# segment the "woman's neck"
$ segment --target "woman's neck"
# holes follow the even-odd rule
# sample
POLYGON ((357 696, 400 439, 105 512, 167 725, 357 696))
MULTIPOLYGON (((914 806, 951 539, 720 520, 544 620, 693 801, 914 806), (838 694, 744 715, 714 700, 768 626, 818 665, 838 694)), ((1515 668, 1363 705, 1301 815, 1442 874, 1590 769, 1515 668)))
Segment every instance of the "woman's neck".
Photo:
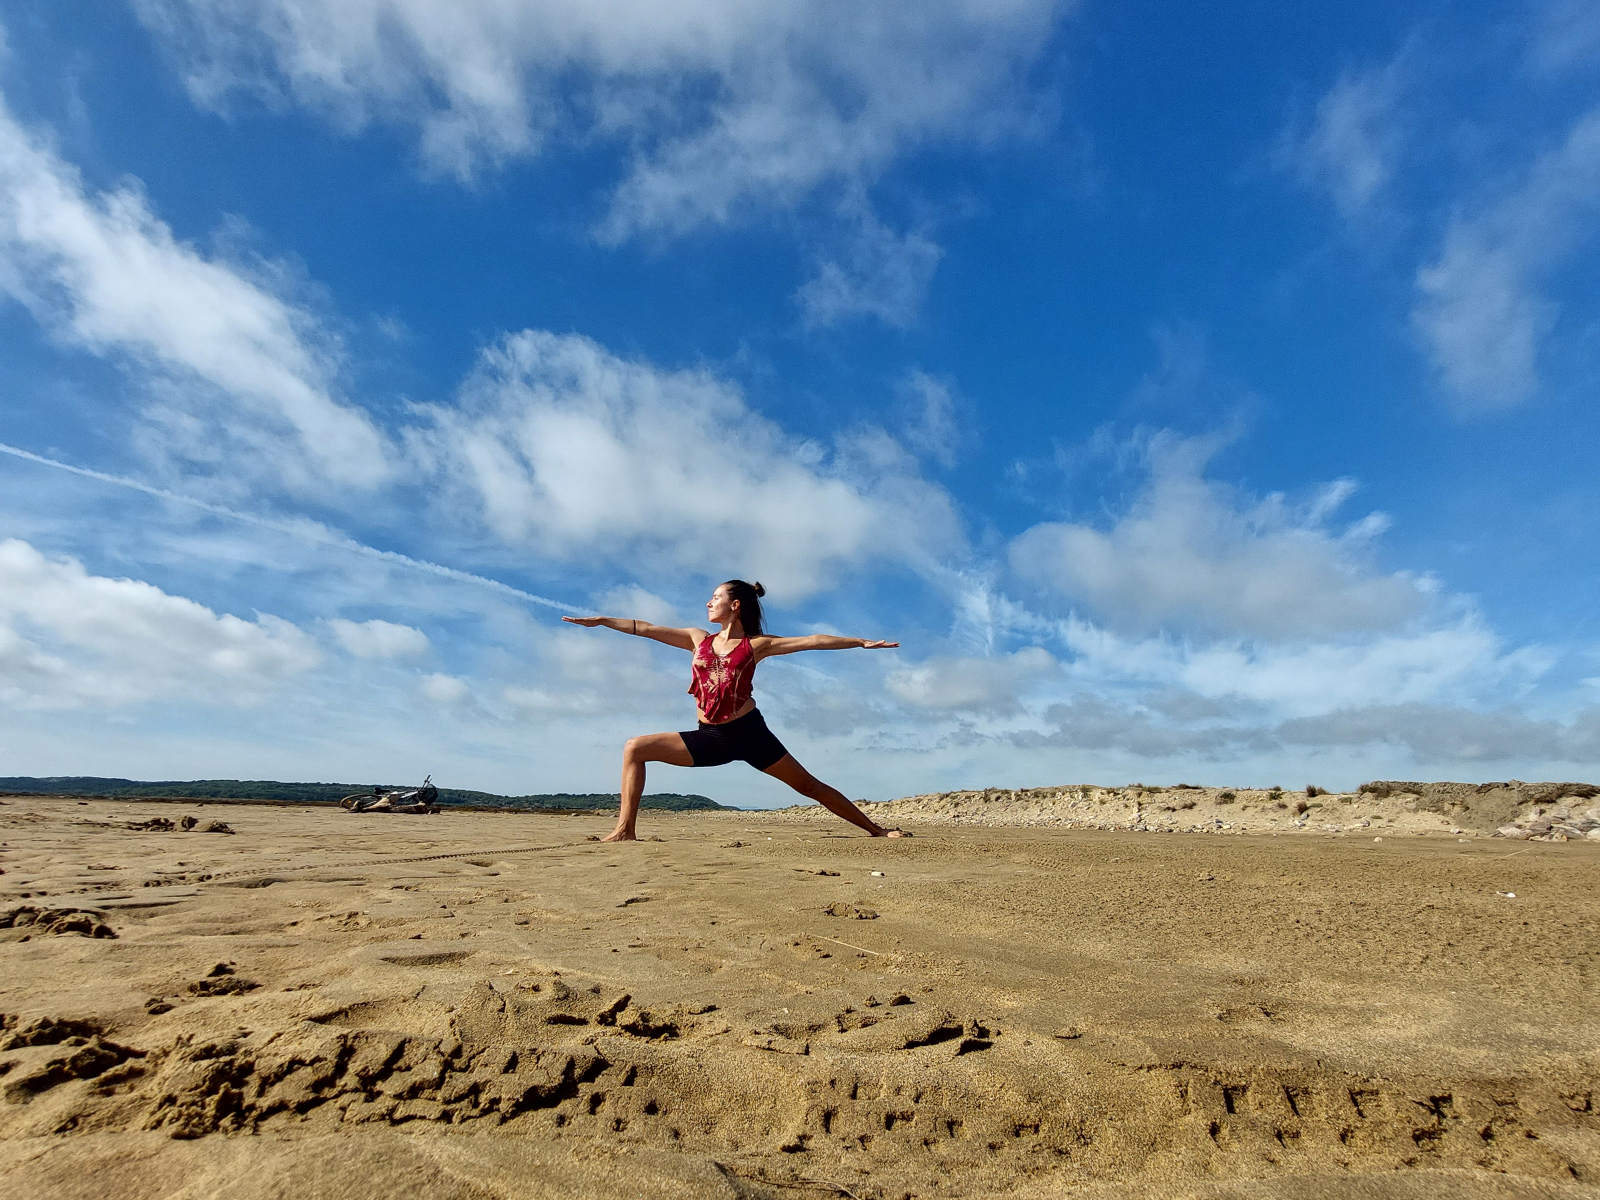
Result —
POLYGON ((741 641, 746 637, 741 622, 736 616, 732 621, 724 624, 722 630, 722 636, 725 641, 741 641))

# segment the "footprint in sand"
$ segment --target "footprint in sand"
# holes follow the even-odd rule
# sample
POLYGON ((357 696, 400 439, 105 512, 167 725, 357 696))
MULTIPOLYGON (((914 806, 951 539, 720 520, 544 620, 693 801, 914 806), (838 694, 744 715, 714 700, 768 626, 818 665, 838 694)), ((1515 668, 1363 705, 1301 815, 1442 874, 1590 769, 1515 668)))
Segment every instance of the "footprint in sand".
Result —
POLYGON ((93 938, 114 938, 118 936, 96 911, 83 909, 46 907, 23 905, 0 914, 0 929, 20 930, 20 936, 10 940, 27 941, 36 936, 76 935, 93 938))
POLYGON ((878 919, 879 915, 876 911, 856 905, 843 902, 836 902, 829 905, 822 910, 823 914, 835 917, 868 920, 878 919))
POLYGON ((257 989, 261 986, 258 982, 236 975, 233 964, 220 962, 211 968, 205 978, 190 983, 186 990, 193 996, 218 996, 242 994, 257 989))

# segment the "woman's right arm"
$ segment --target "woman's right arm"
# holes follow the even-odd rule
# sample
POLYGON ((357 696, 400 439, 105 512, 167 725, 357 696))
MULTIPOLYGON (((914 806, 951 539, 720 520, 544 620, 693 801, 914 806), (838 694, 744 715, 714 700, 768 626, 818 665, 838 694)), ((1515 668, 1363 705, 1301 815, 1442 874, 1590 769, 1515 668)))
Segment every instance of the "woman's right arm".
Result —
POLYGON ((641 637, 649 638, 680 649, 693 650, 704 632, 697 629, 683 629, 660 626, 641 620, 629 618, 597 617, 564 617, 563 621, 590 628, 598 626, 641 637))

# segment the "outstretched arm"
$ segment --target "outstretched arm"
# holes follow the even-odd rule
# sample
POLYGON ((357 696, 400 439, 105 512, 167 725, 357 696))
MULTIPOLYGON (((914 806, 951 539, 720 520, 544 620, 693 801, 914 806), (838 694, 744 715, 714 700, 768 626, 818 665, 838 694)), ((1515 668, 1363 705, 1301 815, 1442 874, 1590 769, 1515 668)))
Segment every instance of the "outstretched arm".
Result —
POLYGON ((628 618, 598 617, 573 617, 563 616, 562 621, 590 628, 603 627, 627 634, 652 639, 677 648, 693 650, 697 641, 696 634, 704 636, 703 631, 692 629, 682 629, 660 626, 645 621, 628 618))
POLYGON ((788 654, 809 650, 897 648, 900 643, 887 641, 817 634, 799 637, 765 637, 752 640, 752 648, 758 658, 788 654))

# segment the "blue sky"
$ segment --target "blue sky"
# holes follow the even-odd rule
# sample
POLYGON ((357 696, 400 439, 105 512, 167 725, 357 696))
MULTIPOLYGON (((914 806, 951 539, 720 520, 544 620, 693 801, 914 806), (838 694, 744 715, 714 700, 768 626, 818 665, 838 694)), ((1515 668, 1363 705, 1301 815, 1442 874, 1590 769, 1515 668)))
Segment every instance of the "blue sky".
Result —
MULTIPOLYGON (((0 773, 436 781, 506 792, 614 788, 622 739, 692 722, 681 653, 556 620, 566 608, 690 625, 721 578, 761 578, 774 630, 899 638, 900 651, 819 653, 767 663, 757 698, 798 759, 851 795, 877 799, 946 788, 1141 781, 1348 787, 1370 777, 1600 777, 1599 440, 1600 10, 1588 3, 1235 5, 1220 13, 1145 3, 581 3, 441 0, 13 0, 0 25, 0 773)), ((655 770, 649 786, 768 806, 789 795, 754 772, 655 770)))

